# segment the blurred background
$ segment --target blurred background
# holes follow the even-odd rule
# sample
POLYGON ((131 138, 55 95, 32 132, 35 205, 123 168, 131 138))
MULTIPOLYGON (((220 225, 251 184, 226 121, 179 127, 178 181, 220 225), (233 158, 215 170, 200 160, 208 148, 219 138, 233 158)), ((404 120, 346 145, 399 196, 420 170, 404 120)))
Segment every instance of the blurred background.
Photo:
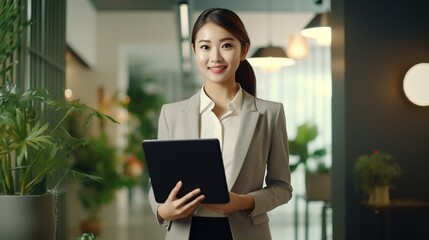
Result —
MULTIPOLYGON (((18 0, 25 19, 35 19, 21 43, 21 48, 14 57, 21 62, 13 71, 18 86, 22 89, 40 87, 48 89, 55 97, 71 101, 77 99, 115 118, 120 124, 99 122, 86 129, 79 115, 68 124, 73 133, 91 138, 96 148, 84 148, 75 154, 73 168, 105 178, 107 184, 72 182, 63 188, 59 199, 57 239, 74 239, 84 232, 97 232, 102 240, 163 239, 164 229, 158 225, 147 204, 148 174, 141 145, 143 139, 156 138, 158 114, 162 104, 187 98, 200 88, 203 82, 194 63, 189 38, 193 22, 204 9, 218 7, 233 9, 243 20, 251 40, 251 47, 247 57, 254 67, 257 78, 257 97, 284 103, 290 147, 290 157, 294 195, 289 203, 269 212, 273 239, 427 239, 429 191, 420 185, 429 180, 426 170, 429 166, 429 112, 427 106, 415 104, 404 91, 404 77, 409 69, 420 63, 429 63, 429 27, 425 17, 429 8, 426 3, 416 0, 402 2, 361 0, 357 2, 341 0, 182 0, 18 0), (389 185, 391 202, 379 209, 367 204, 368 193, 361 190, 355 181, 354 166, 356 158, 379 151, 391 153, 403 173, 389 185), (327 37, 320 39, 309 36, 305 30, 317 26, 325 27, 327 37), (272 48, 280 52, 277 59, 263 59, 258 50, 272 48), (313 174, 324 176, 312 183, 313 174), (316 193, 311 192, 311 187, 316 187, 316 193)), ((429 93, 428 84, 418 88, 429 93)))
MULTIPOLYGON (((312 19, 316 14, 329 11, 330 5, 329 1, 321 2, 292 0, 284 1, 275 0, 259 1, 174 1, 170 0, 154 1, 75 1, 67 1, 67 30, 66 87, 72 91, 71 98, 78 98, 89 104, 102 108, 117 119, 121 124, 104 126, 111 144, 116 147, 118 155, 125 160, 131 154, 143 162, 142 184, 128 189, 128 208, 133 210, 117 215, 111 213, 115 208, 119 210, 121 206, 102 208, 106 215, 103 219, 104 225, 119 224, 122 234, 130 233, 129 239, 142 239, 135 235, 145 235, 152 231, 164 231, 160 228, 146 227, 145 223, 156 225, 151 214, 135 211, 136 199, 142 200, 141 204, 146 204, 146 196, 136 196, 147 192, 147 175, 140 143, 142 139, 156 138, 156 127, 159 110, 162 103, 175 101, 187 98, 201 87, 203 81, 193 61, 189 40, 190 31, 194 21, 202 10, 212 7, 220 7, 232 9, 241 17, 251 38, 251 48, 247 57, 250 58, 258 49, 269 45, 278 46, 286 52, 292 36, 301 36, 300 32, 312 19), (126 230, 134 225, 136 233, 126 230)), ((330 44, 319 45, 315 39, 304 38, 304 53, 295 60, 293 65, 271 69, 254 66, 257 77, 257 95, 262 98, 284 103, 286 113, 288 133, 290 137, 295 136, 299 125, 310 121, 318 126, 320 134, 313 144, 326 147, 328 153, 325 158, 330 165, 331 125, 331 97, 330 44)), ((292 238, 294 234, 293 198, 290 203, 273 211, 271 221, 274 239, 292 238)), ((312 233, 316 236, 321 235, 321 207, 324 202, 314 202, 310 207, 312 233)), ((305 194, 303 165, 293 173, 294 194, 305 194)), ((80 206, 73 206, 69 216, 71 235, 75 234, 81 216, 77 210, 80 206)), ((304 201, 301 201, 298 212, 301 216, 299 225, 302 239, 304 222, 304 201)), ((102 232, 102 240, 117 235, 113 233, 106 234, 102 232)))

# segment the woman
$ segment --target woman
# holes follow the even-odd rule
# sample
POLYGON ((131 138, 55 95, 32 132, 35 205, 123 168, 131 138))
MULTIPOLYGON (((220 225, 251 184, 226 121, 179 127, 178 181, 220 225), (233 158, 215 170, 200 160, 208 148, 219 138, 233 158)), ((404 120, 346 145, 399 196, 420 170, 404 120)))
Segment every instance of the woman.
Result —
POLYGON ((250 46, 250 41, 243 23, 235 13, 227 9, 215 8, 204 11, 195 22, 192 33, 192 44, 194 56, 199 69, 204 78, 204 84, 199 92, 186 100, 164 105, 160 114, 158 130, 158 139, 218 138, 221 146, 230 198, 230 202, 226 204, 200 204, 204 197, 198 188, 181 198, 176 197, 182 183, 178 182, 164 203, 156 203, 151 189, 149 195, 152 208, 159 222, 167 227, 166 239, 176 240, 187 239, 239 239, 271 239, 267 212, 289 201, 292 195, 289 166, 285 116, 282 104, 259 99, 255 97, 255 76, 252 68, 245 58, 250 46))

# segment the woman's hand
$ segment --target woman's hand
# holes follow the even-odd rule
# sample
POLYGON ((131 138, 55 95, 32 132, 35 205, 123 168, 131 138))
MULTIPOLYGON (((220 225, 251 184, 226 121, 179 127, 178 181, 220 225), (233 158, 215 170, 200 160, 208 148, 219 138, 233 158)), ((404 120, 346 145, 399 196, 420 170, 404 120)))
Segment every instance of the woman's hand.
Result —
POLYGON ((201 193, 201 189, 196 189, 190 192, 181 198, 177 198, 177 195, 182 186, 182 182, 180 180, 173 189, 164 203, 159 205, 158 210, 158 215, 164 220, 173 221, 177 219, 186 217, 195 211, 195 210, 204 198, 204 195, 197 196, 201 193), (189 200, 194 199, 191 201, 189 200))
POLYGON ((231 192, 229 192, 230 202, 225 204, 202 204, 203 207, 207 209, 223 215, 227 215, 233 212, 243 210, 253 210, 254 206, 254 199, 252 195, 251 194, 241 195, 231 192))

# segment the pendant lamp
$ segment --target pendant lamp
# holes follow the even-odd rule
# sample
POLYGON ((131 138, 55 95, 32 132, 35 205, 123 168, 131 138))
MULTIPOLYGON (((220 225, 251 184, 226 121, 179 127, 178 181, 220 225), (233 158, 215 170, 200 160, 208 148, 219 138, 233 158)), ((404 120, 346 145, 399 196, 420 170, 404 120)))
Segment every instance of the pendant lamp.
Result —
MULTIPOLYGON (((283 48, 277 46, 273 46, 270 42, 268 46, 259 48, 255 51, 251 58, 248 59, 249 63, 254 67, 259 67, 263 70, 269 72, 274 72, 279 70, 283 67, 290 66, 295 64, 295 60, 287 57, 287 56, 283 48)), ((272 27, 271 20, 271 13, 268 13, 268 10, 271 10, 271 0, 267 0, 267 28, 270 32, 267 36, 271 37, 271 25, 272 27)))
POLYGON ((309 50, 308 47, 308 39, 300 34, 298 33, 294 33, 296 34, 293 34, 288 37, 287 48, 287 53, 290 58, 297 60, 301 60, 305 59, 308 55, 309 50))
POLYGON ((295 65, 295 59, 288 58, 286 54, 282 48, 277 46, 272 46, 270 43, 269 46, 258 48, 249 60, 248 60, 251 65, 255 67, 259 67, 263 70, 269 72, 274 72, 279 70, 280 68, 295 65))
MULTIPOLYGON (((290 35, 289 36, 287 42, 286 48, 287 54, 290 58, 297 60, 303 60, 308 56, 309 48, 308 43, 308 39, 300 34, 301 33, 294 33, 290 35)), ((297 14, 300 10, 300 1, 302 0, 295 0, 294 2, 295 6, 295 10, 297 14)))
POLYGON ((324 46, 330 46, 331 42, 331 28, 329 24, 330 14, 331 13, 326 12, 324 13, 320 13, 315 15, 315 16, 306 26, 301 32, 302 35, 308 38, 314 38, 319 45, 324 46))

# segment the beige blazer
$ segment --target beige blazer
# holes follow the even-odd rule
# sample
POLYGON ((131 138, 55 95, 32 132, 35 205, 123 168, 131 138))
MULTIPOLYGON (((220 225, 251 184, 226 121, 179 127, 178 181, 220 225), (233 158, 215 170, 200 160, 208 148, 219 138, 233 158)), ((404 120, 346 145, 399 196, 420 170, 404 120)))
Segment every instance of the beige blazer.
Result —
MULTIPOLYGON (((243 90, 243 106, 241 120, 241 127, 239 131, 234 156, 232 192, 239 194, 251 193, 255 200, 255 207, 252 212, 240 211, 228 215, 232 233, 234 240, 267 240, 271 238, 268 222, 269 220, 267 212, 279 206, 288 202, 292 195, 292 189, 290 181, 289 158, 285 116, 282 104, 263 100, 254 97, 243 90)), ((164 105, 161 110, 159 119, 158 134, 158 139, 189 139, 200 138, 200 116, 199 112, 200 96, 199 92, 186 100, 164 105)), ((171 240, 185 240, 189 239, 191 216, 169 223, 167 228, 166 239, 171 240)), ((159 204, 155 201, 152 190, 150 188, 149 197, 152 209, 155 215, 159 204)))

